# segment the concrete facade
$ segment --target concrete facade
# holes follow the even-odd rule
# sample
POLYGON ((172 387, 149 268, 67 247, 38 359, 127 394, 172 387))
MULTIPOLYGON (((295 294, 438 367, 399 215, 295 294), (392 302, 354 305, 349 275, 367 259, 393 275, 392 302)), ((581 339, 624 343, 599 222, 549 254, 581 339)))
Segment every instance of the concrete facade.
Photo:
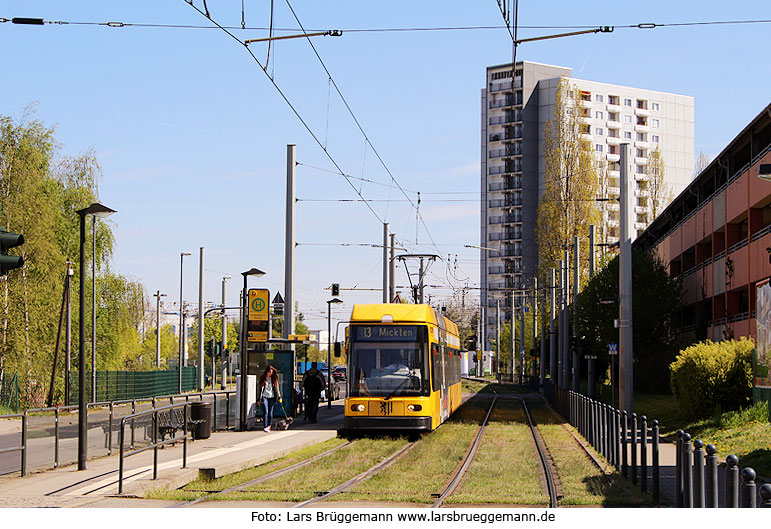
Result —
POLYGON ((682 277, 684 289, 681 331, 694 340, 710 339, 716 341, 744 336, 756 337, 755 305, 757 284, 771 276, 771 182, 758 178, 759 165, 771 163, 771 105, 769 105, 728 145, 636 240, 634 246, 654 252, 668 267, 671 275, 682 277))
MULTIPOLYGON (((692 180, 694 159, 694 103, 691 97, 572 78, 572 69, 524 61, 517 63, 515 82, 512 88, 512 64, 487 67, 486 86, 481 93, 481 231, 480 235, 481 303, 487 308, 486 337, 495 334, 497 298, 501 300, 501 320, 511 321, 510 291, 529 287, 538 266, 538 254, 535 236, 537 210, 544 187, 544 125, 553 118, 556 92, 561 78, 569 78, 571 88, 580 92, 581 122, 588 129, 583 138, 591 142, 598 160, 609 164, 608 195, 619 195, 619 144, 629 143, 635 156, 638 233, 642 233, 650 216, 647 170, 649 155, 658 145, 665 168, 664 174, 670 197, 676 196, 692 180)), ((619 225, 618 204, 607 204, 603 226, 606 242, 617 242, 619 225)))

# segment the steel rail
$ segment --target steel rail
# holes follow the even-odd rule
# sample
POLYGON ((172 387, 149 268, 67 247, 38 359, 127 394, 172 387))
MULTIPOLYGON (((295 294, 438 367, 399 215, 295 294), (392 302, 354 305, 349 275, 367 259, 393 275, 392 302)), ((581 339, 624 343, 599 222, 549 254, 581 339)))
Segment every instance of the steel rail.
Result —
POLYGON ((349 441, 339 446, 338 446, 312 457, 289 466, 237 485, 228 488, 221 491, 212 491, 212 494, 200 497, 193 500, 172 505, 167 508, 179 508, 194 505, 215 496, 237 491, 241 491, 251 486, 274 479, 297 469, 308 465, 338 450, 351 444, 353 442, 349 441))
POLYGON ((469 466, 475 455, 485 430, 488 424, 490 415, 497 399, 497 395, 495 395, 483 422, 480 427, 475 439, 462 465, 450 483, 439 496, 432 506, 432 508, 437 508, 441 506, 444 501, 455 489, 465 474, 469 466))
POLYGON ((301 508, 316 502, 327 499, 346 490, 356 484, 367 479, 377 472, 390 464, 409 450, 415 445, 417 441, 412 441, 393 454, 383 461, 331 490, 319 496, 293 506, 293 508, 301 508))
POLYGON ((549 507, 554 508, 558 507, 558 499, 556 489, 551 471, 550 466, 546 457, 544 442, 536 426, 533 421, 526 403, 524 397, 519 396, 537 449, 549 497, 549 507))

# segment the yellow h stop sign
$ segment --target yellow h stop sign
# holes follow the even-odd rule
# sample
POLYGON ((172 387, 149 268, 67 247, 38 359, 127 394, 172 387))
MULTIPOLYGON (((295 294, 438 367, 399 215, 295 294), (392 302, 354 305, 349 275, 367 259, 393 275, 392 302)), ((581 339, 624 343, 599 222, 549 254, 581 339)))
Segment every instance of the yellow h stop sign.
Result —
POLYGON ((266 289, 250 289, 248 293, 248 299, 249 303, 247 309, 248 315, 247 342, 266 342, 268 339, 269 304, 269 291, 266 289))

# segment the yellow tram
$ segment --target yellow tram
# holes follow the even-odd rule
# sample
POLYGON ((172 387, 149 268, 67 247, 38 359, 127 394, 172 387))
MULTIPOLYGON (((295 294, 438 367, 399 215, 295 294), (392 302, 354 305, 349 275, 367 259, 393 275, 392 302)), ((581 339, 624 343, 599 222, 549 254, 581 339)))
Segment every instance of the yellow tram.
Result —
POLYGON ((353 309, 348 332, 348 390, 345 405, 344 428, 351 431, 379 430, 431 431, 447 419, 461 404, 461 369, 460 342, 457 325, 426 304, 356 304, 353 309))

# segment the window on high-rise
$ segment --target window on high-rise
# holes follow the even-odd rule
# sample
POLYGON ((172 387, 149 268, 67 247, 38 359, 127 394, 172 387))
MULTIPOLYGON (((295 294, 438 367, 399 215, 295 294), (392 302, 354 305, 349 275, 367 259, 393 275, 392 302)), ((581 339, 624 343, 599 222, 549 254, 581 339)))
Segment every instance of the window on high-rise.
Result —
POLYGON ((654 128, 658 128, 659 126, 659 119, 652 119, 652 125, 654 128))
POLYGON ((624 118, 624 122, 627 123, 632 123, 632 116, 630 115, 625 115, 624 118))
POLYGON ((609 95, 608 98, 608 103, 612 105, 619 105, 619 100, 620 102, 619 96, 613 95, 609 95))
POLYGON ((595 134, 599 135, 603 135, 604 131, 604 129, 602 128, 596 128, 595 130, 595 134))
POLYGON ((624 139, 630 139, 632 138, 632 134, 631 131, 625 131, 624 134, 624 139))
POLYGON ((595 147, 596 152, 603 152, 604 148, 602 144, 596 144, 595 147))
POLYGON ((632 100, 630 99, 624 99, 624 105, 627 106, 631 107, 632 105, 632 100))
POLYGON ((645 157, 647 156, 647 152, 643 149, 636 149, 636 156, 639 157, 645 157))
POLYGON ((604 119, 604 113, 601 111, 596 111, 595 114, 595 118, 598 119, 604 119))
POLYGON ((636 133, 636 141, 647 141, 647 134, 643 133, 636 133))
POLYGON ((603 102, 603 95, 599 94, 596 94, 595 97, 595 101, 599 102, 603 102))
POLYGON ((658 111, 659 109, 659 103, 652 103, 651 106, 653 111, 658 111))
POLYGON ((659 136, 657 135, 652 135, 652 142, 657 143, 659 143, 659 136))

